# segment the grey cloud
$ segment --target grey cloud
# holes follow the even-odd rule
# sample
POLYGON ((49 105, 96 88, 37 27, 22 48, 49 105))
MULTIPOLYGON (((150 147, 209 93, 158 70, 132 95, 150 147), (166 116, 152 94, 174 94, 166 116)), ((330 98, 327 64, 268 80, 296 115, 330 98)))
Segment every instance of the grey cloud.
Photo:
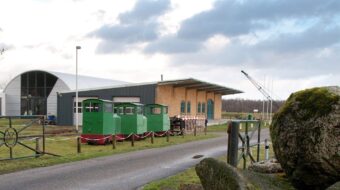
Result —
POLYGON ((98 38, 102 40, 98 46, 96 51, 99 53, 104 53, 121 52, 134 46, 139 43, 148 42, 156 40, 159 36, 158 32, 161 24, 157 21, 156 17, 160 16, 170 9, 170 0, 139 0, 131 11, 124 13, 119 15, 120 24, 114 25, 104 25, 98 29, 88 34, 88 37, 94 37, 98 38))
POLYGON ((286 77, 287 78, 299 78, 310 77, 314 75, 319 75, 333 73, 338 70, 340 70, 340 64, 338 64, 338 60, 340 60, 340 46, 336 45, 331 48, 326 48, 331 52, 330 55, 320 56, 321 52, 319 49, 311 49, 307 51, 297 53, 291 52, 283 54, 279 52, 274 52, 259 48, 256 46, 249 46, 234 42, 233 44, 220 51, 214 53, 201 50, 198 52, 187 54, 181 54, 171 57, 171 62, 174 66, 179 67, 191 65, 198 67, 202 65, 208 65, 214 68, 222 68, 226 69, 226 73, 228 73, 228 68, 242 68, 246 70, 259 70, 263 73, 280 78, 286 77))
POLYGON ((301 51, 308 51, 311 49, 318 49, 332 46, 340 42, 340 26, 337 25, 330 27, 321 23, 316 25, 302 32, 298 33, 281 34, 276 37, 271 38, 263 41, 256 45, 258 48, 265 49, 269 51, 275 51, 279 53, 283 53, 292 52, 297 53, 301 51))
POLYGON ((90 36, 94 36, 103 40, 104 41, 112 42, 113 43, 118 42, 133 43, 150 41, 156 39, 158 35, 157 31, 159 26, 155 23, 138 23, 140 24, 128 25, 115 25, 111 26, 105 25, 100 28, 91 34, 90 35, 90 36))
POLYGON ((146 50, 147 53, 158 52, 171 54, 178 53, 194 52, 200 50, 201 45, 204 41, 213 36, 218 34, 223 35, 236 40, 243 35, 255 34, 259 31, 266 32, 270 35, 268 39, 260 41, 256 48, 266 49, 270 51, 286 51, 307 50, 313 48, 323 48, 339 42, 338 33, 339 35, 340 1, 330 0, 324 1, 298 0, 300 1, 270 0, 261 0, 255 1, 247 0, 243 1, 229 0, 217 1, 214 5, 213 9, 197 14, 183 22, 178 32, 171 41, 168 37, 150 43, 146 50), (281 30, 274 34, 270 29, 277 26, 281 21, 291 20, 295 23, 296 27, 307 28, 299 33, 284 33, 280 34, 281 30))
POLYGON ((184 21, 178 33, 180 37, 187 38, 206 39, 216 34, 223 34, 227 36, 234 36, 251 33, 250 32, 262 29, 267 29, 280 20, 289 19, 302 19, 314 17, 324 17, 339 14, 340 6, 340 1, 330 0, 326 1, 308 0, 290 1, 280 0, 282 1, 274 0, 260 0, 254 1, 250 0, 246 0, 242 2, 226 0, 216 2, 213 9, 205 12, 200 13, 189 19, 184 21))
POLYGON ((198 42, 194 40, 180 39, 175 36, 170 36, 159 39, 159 40, 154 42, 147 46, 144 50, 145 53, 164 53, 164 52, 169 54, 180 53, 187 53, 194 52, 200 49, 201 44, 198 42))
POLYGON ((123 23, 128 23, 144 21, 150 18, 155 17, 156 17, 163 14, 168 10, 170 9, 170 0, 139 0, 135 5, 132 11, 126 12, 119 15, 119 20, 123 23))
POLYGON ((97 46, 96 51, 98 53, 106 54, 114 52, 117 53, 122 53, 128 49, 132 49, 128 47, 132 46, 124 43, 108 41, 103 41, 97 46))

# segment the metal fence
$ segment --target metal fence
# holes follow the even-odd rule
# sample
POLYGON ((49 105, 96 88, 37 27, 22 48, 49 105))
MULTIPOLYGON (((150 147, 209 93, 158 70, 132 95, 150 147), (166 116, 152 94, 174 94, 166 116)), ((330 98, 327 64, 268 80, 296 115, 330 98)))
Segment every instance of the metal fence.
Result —
POLYGON ((227 162, 236 168, 240 161, 243 160, 243 166, 244 170, 247 166, 248 158, 252 164, 254 162, 259 162, 260 158, 260 153, 261 131, 261 120, 233 120, 229 123, 228 130, 228 151, 227 162), (256 156, 253 155, 251 149, 252 147, 256 147, 256 156), (255 142, 250 141, 254 138, 255 133, 256 137, 255 142), (241 140, 241 145, 238 144, 241 140))
POLYGON ((32 157, 38 157, 45 154, 45 116, 0 116, 0 148, 1 152, 0 157, 0 161, 18 159, 32 157), (39 147, 42 143, 42 149, 39 147))

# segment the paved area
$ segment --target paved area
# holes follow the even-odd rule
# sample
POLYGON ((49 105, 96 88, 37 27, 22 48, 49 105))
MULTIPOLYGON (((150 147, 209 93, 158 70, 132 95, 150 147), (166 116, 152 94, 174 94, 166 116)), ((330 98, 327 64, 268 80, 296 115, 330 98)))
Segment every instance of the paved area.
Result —
MULTIPOLYGON (((227 137, 216 138, 160 148, 151 149, 133 152, 110 156, 47 167, 34 169, 2 175, 0 177, 0 189, 18 190, 27 189, 37 190, 74 189, 94 189, 98 190, 103 189, 125 190, 136 189, 149 182, 175 174, 195 165, 205 157, 215 157, 225 155, 227 150, 227 137), (192 159, 196 155, 205 155, 200 159, 192 159)), ((269 137, 268 130, 263 130, 262 134, 263 138, 269 137)))

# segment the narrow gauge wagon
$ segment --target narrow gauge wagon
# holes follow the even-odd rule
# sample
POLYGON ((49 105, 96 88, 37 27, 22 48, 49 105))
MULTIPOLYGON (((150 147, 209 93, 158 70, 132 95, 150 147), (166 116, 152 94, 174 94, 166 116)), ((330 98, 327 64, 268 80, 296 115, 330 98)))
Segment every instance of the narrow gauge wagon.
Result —
POLYGON ((126 137, 130 135, 130 134, 134 134, 138 135, 143 134, 148 131, 147 130, 147 120, 145 116, 143 114, 143 104, 135 103, 118 103, 120 104, 115 104, 116 113, 120 116, 121 120, 121 134, 126 137))
POLYGON ((147 130, 150 132, 161 133, 170 129, 170 120, 168 114, 168 107, 164 105, 158 104, 147 104, 149 105, 145 105, 145 115, 147 119, 147 130))
POLYGON ((88 99, 83 101, 83 128, 81 138, 81 143, 98 144, 104 144, 109 143, 112 139, 112 134, 120 134, 121 126, 121 120, 118 115, 113 113, 113 109, 114 107, 113 102, 105 100, 95 99, 88 99))

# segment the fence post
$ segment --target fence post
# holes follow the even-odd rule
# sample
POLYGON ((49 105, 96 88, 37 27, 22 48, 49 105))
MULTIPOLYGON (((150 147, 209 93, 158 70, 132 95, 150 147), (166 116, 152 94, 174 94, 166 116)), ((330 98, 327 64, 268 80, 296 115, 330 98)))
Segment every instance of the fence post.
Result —
POLYGON ((80 137, 77 137, 77 153, 81 153, 81 141, 80 137))
POLYGON ((228 146, 228 160, 229 164, 235 167, 237 167, 238 161, 238 144, 239 126, 239 122, 232 121, 228 140, 229 141, 228 146))
POLYGON ((151 144, 154 144, 154 132, 151 132, 151 144))
POLYGON ((35 139, 36 145, 35 151, 36 149, 35 154, 36 159, 38 156, 39 158, 40 153, 40 149, 39 142, 40 138, 37 138, 35 139))
MULTIPOLYGON (((247 120, 245 126, 245 144, 246 145, 242 144, 243 149, 241 150, 244 150, 245 145, 246 147, 245 153, 246 151, 244 158, 243 169, 246 169, 247 163, 247 157, 251 154, 250 151, 250 141, 248 131, 249 124, 247 120)), ((248 119, 250 118, 248 115, 248 119)))
POLYGON ((112 148, 115 149, 116 149, 116 135, 112 135, 112 148))
POLYGON ((46 142, 45 137, 45 126, 46 128, 45 121, 45 116, 43 116, 43 123, 42 127, 43 137, 42 142, 43 140, 42 145, 42 150, 43 148, 42 152, 45 153, 46 142))
POLYGON ((197 130, 195 125, 194 127, 194 136, 198 135, 197 134, 197 130))
POLYGON ((133 133, 131 136, 131 146, 134 147, 135 135, 133 133))
POLYGON ((260 160, 260 148, 261 134, 261 125, 262 121, 260 120, 259 119, 258 128, 258 135, 257 150, 257 162, 261 161, 260 160))
POLYGON ((169 142, 169 135, 170 137, 169 129, 166 133, 166 141, 169 142))
POLYGON ((268 160, 269 158, 269 148, 268 139, 265 139, 265 160, 268 160))

